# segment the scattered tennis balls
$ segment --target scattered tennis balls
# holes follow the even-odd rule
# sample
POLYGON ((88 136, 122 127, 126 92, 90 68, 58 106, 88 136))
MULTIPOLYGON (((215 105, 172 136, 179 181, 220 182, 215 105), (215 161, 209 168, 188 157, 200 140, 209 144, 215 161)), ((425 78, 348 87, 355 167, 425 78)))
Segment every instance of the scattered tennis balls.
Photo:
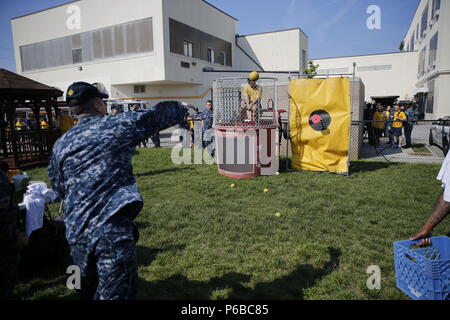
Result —
POLYGON ((231 188, 235 188, 236 186, 234 183, 230 185, 231 188))
POLYGON ((268 187, 267 189, 266 187, 263 191, 265 192, 263 193, 268 193, 269 191, 268 187))
POLYGON ((278 213, 275 213, 276 218, 277 217, 281 217, 282 216, 280 212, 276 212, 278 213))

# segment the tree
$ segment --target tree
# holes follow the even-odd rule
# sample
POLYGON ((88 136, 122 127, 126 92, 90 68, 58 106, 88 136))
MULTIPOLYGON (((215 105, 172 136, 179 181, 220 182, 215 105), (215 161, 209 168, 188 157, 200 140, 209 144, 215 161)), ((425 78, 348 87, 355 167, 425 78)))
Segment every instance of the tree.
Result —
POLYGON ((309 60, 308 63, 308 67, 304 69, 304 74, 310 75, 306 77, 309 78, 314 78, 315 75, 317 75, 317 70, 319 67, 319 65, 314 65, 314 62, 311 60, 309 60))

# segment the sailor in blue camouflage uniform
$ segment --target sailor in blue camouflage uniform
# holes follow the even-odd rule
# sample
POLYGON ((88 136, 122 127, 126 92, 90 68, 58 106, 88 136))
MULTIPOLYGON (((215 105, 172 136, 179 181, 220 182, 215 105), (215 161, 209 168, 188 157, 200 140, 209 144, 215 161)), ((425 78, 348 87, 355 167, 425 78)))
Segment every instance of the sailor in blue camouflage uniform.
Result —
POLYGON ((191 105, 174 101, 162 102, 144 112, 129 111, 113 116, 107 116, 106 105, 101 99, 108 96, 99 92, 97 88, 87 83, 77 82, 68 87, 67 100, 72 112, 78 116, 79 122, 55 143, 48 171, 53 188, 64 202, 66 237, 69 243, 74 264, 80 267, 82 276, 80 292, 84 298, 105 300, 116 299, 134 299, 136 295, 137 271, 135 249, 138 233, 133 221, 143 207, 143 201, 132 172, 131 159, 134 151, 139 142, 158 131, 168 128, 183 121, 188 108, 197 109, 191 105))
MULTIPOLYGON (((201 113, 201 117, 203 124, 203 131, 202 135, 203 139, 203 147, 206 148, 211 144, 215 143, 215 138, 214 133, 212 128, 213 126, 213 118, 214 114, 213 107, 213 102, 209 99, 206 103, 206 110, 201 113)), ((214 146, 211 146, 211 156, 214 157, 215 149, 214 151, 214 146)))

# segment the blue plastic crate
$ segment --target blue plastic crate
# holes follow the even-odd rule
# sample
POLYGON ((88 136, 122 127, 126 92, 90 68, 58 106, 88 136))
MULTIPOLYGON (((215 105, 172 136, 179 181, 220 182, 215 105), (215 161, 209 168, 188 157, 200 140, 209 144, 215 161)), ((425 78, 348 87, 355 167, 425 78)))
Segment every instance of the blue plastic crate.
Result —
POLYGON ((432 246, 424 248, 414 248, 413 246, 420 241, 402 241, 394 242, 394 250, 396 281, 397 287, 413 299, 418 300, 450 300, 450 238, 444 236, 440 237, 432 237, 432 246))

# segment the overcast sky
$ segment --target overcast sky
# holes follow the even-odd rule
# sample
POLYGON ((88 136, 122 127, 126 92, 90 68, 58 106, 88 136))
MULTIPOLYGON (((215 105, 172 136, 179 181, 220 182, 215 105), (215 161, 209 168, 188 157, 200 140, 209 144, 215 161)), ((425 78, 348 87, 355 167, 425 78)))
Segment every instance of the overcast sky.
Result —
MULTIPOLYGON (((209 2, 239 20, 238 33, 242 35, 291 28, 301 28, 309 38, 309 58, 319 58, 390 52, 398 51, 400 43, 405 35, 420 0, 252 0, 209 0, 209 2), (381 11, 381 29, 369 30, 366 22, 371 14, 367 14, 367 8, 372 5, 377 5, 381 11)), ((64 0, 0 0, 0 67, 15 71, 15 66, 10 19, 19 16, 68 2, 64 0)))

